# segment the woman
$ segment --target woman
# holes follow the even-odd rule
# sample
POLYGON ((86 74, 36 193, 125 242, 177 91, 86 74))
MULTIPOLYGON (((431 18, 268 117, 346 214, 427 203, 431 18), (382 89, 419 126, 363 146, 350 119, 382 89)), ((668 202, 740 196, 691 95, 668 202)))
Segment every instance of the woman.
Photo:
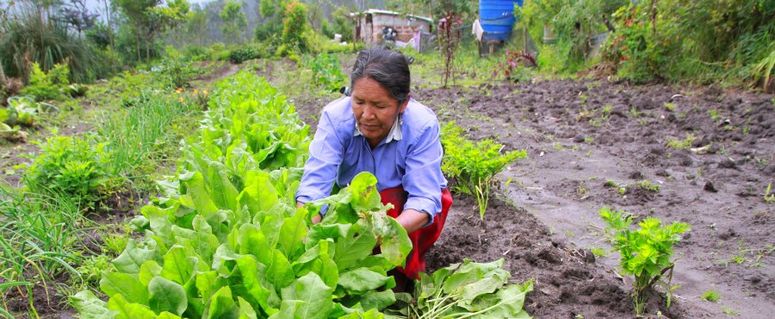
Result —
MULTIPOLYGON (((447 182, 441 171, 442 148, 439 139, 439 124, 434 112, 410 97, 410 73, 406 57, 397 52, 375 48, 359 52, 351 77, 351 94, 332 102, 323 109, 314 139, 310 145, 310 157, 305 165, 302 179, 296 195, 296 201, 300 204, 330 196, 333 185, 346 186, 358 172, 367 171, 375 175, 378 181, 377 186, 384 204, 392 203, 394 207, 387 213, 393 217, 406 229, 413 244, 413 249, 404 268, 399 268, 400 273, 416 280, 425 267, 424 255, 437 239, 442 231, 447 212, 452 203, 452 197, 446 188, 447 182)), ((312 222, 319 222, 323 216, 315 216, 312 222)))

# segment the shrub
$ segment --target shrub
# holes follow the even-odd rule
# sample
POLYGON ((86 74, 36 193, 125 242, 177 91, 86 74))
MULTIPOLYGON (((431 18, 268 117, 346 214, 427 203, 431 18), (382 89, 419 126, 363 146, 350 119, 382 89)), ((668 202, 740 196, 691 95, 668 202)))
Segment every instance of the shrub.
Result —
MULTIPOLYGON (((650 292, 655 284, 662 283, 666 287, 665 291, 670 292, 670 282, 674 265, 671 259, 673 253, 672 246, 681 239, 681 235, 690 229, 689 224, 677 222, 662 227, 660 219, 649 217, 638 223, 639 228, 635 230, 630 230, 633 220, 633 216, 604 207, 598 212, 607 225, 606 232, 612 239, 614 248, 620 252, 620 265, 624 273, 634 276, 632 296, 637 316, 642 314, 650 292), (667 273, 667 280, 662 279, 667 273)), ((668 308, 670 298, 668 294, 668 308)))
POLYGON ((269 56, 268 52, 272 49, 266 49, 266 46, 252 45, 246 45, 233 50, 229 54, 229 60, 231 63, 240 64, 245 61, 254 59, 263 58, 269 56))
POLYGON ((317 85, 331 91, 337 91, 340 87, 346 83, 347 77, 342 70, 339 60, 333 55, 323 53, 315 56, 308 64, 313 73, 313 79, 317 85))
POLYGON ((33 63, 29 78, 29 83, 21 91, 22 94, 33 96, 37 101, 48 100, 60 100, 64 98, 64 89, 69 83, 68 79, 69 69, 66 64, 57 64, 47 74, 43 72, 37 63, 33 63))
POLYGON ((469 140, 462 135, 462 129, 452 121, 443 127, 441 141, 445 150, 442 168, 446 175, 457 182, 456 187, 458 191, 475 196, 479 207, 480 218, 483 220, 488 203, 491 189, 495 182, 494 178, 496 174, 500 172, 510 163, 518 159, 526 158, 528 153, 524 150, 520 150, 501 153, 502 145, 490 139, 474 142, 469 140))

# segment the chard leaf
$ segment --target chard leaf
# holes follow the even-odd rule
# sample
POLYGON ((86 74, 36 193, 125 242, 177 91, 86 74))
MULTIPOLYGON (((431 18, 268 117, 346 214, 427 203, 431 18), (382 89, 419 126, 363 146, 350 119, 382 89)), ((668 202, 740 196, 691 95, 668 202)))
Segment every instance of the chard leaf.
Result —
POLYGON ((375 309, 371 309, 365 312, 357 311, 344 316, 339 317, 339 319, 385 319, 384 315, 375 309))
POLYGON ((251 305, 251 304, 246 301, 242 298, 237 296, 239 308, 239 319, 257 319, 258 317, 257 313, 255 311, 251 305))
POLYGON ((347 271, 341 274, 339 280, 339 285, 348 290, 351 291, 360 293, 376 289, 385 285, 389 277, 366 268, 362 267, 353 270, 347 271))
POLYGON ((204 216, 206 218, 215 213, 218 209, 211 197, 211 195, 208 191, 202 173, 195 171, 187 180, 181 180, 181 185, 185 188, 184 193, 186 194, 181 196, 181 201, 184 205, 194 209, 204 216))
POLYGON ((376 186, 377 184, 377 178, 372 174, 365 172, 360 172, 352 180, 350 184, 347 188, 352 195, 351 205, 356 212, 379 210, 383 207, 379 193, 376 186))
POLYGON ((285 253, 289 260, 294 260, 300 255, 300 251, 304 248, 303 240, 307 234, 307 226, 306 222, 307 216, 307 210, 301 208, 296 210, 295 214, 293 216, 285 218, 280 229, 278 244, 279 248, 285 253))
POLYGON ((154 259, 156 255, 155 242, 151 241, 148 241, 150 248, 138 247, 137 242, 133 239, 129 239, 123 252, 116 258, 112 262, 118 271, 129 273, 137 273, 141 265, 147 260, 154 259))
POLYGON ((170 248, 170 249, 164 257, 164 262, 161 274, 163 277, 182 285, 189 281, 193 275, 195 259, 188 257, 183 246, 175 245, 170 248))
POLYGON ((335 252, 334 261, 337 265, 339 273, 358 266, 358 262, 363 259, 372 254, 377 241, 373 234, 368 229, 364 229, 361 222, 351 226, 348 230, 347 236, 338 240, 335 246, 335 252))
POLYGON ((179 315, 183 314, 187 307, 188 303, 186 294, 182 286, 177 283, 159 276, 152 279, 148 287, 150 297, 149 300, 149 304, 152 309, 157 312, 167 311, 179 315))
POLYGON ((268 278, 266 275, 266 269, 264 265, 257 262, 253 256, 248 255, 237 258, 237 267, 239 268, 242 278, 244 286, 252 300, 251 301, 260 305, 266 313, 272 313, 278 311, 269 305, 269 298, 272 294, 274 289, 270 283, 265 282, 268 278))
POLYGON ((283 313, 276 318, 294 318, 317 319, 323 319, 328 318, 328 313, 333 309, 332 293, 332 289, 324 284, 318 275, 311 272, 299 278, 290 285, 282 290, 283 306, 278 314, 283 313), (284 316, 292 311, 293 316, 289 317, 284 316), (285 311, 282 310, 285 306, 285 311))
POLYGON ((211 301, 209 307, 206 312, 207 314, 205 318, 209 319, 222 318, 239 318, 239 311, 234 302, 231 290, 228 286, 224 286, 217 291, 211 298, 211 301))
POLYGON ((107 304, 108 309, 115 311, 115 319, 125 319, 148 318, 155 318, 156 314, 149 308, 143 304, 139 303, 132 303, 126 300, 123 295, 119 294, 111 296, 111 297, 107 304))
POLYGON ((380 291, 368 291, 361 297, 359 301, 364 309, 381 310, 395 303, 396 301, 395 293, 391 289, 380 291))
POLYGON ((117 272, 105 272, 100 281, 100 288, 106 295, 112 298, 116 295, 122 295, 122 298, 126 300, 130 303, 135 303, 146 304, 148 301, 148 293, 146 287, 138 280, 137 275, 117 272))
POLYGON ((380 249, 382 255, 391 263, 395 266, 403 266, 409 253, 412 248, 412 244, 406 232, 405 228, 393 218, 388 216, 382 212, 377 212, 369 215, 369 219, 372 229, 376 236, 381 240, 380 249))
POLYGON ((98 298, 89 290, 83 290, 72 296, 70 300, 74 308, 78 311, 80 318, 85 319, 106 319, 115 317, 115 313, 107 308, 107 303, 98 298))
POLYGON ((152 260, 148 260, 141 265, 140 270, 138 274, 138 279, 144 286, 148 286, 151 280, 155 277, 161 275, 162 270, 162 266, 159 265, 156 261, 152 260))

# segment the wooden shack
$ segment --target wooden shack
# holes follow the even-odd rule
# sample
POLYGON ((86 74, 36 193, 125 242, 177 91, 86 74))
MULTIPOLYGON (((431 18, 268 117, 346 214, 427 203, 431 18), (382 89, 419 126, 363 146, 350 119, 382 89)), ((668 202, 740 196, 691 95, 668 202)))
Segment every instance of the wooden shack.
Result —
POLYGON ((429 40, 433 29, 433 21, 431 18, 412 15, 405 15, 390 11, 374 9, 370 9, 362 12, 351 13, 351 17, 355 20, 355 40, 365 42, 369 46, 383 44, 383 30, 387 27, 393 28, 397 32, 396 41, 396 45, 401 46, 409 45, 420 51, 427 49, 429 40))

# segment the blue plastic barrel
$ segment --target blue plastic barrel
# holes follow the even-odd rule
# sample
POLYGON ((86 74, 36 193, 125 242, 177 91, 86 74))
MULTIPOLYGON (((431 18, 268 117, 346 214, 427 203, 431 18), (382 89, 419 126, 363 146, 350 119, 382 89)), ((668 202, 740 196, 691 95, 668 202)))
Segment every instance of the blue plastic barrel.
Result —
POLYGON ((479 0, 479 20, 484 32, 482 38, 483 41, 505 41, 510 37, 513 26, 515 22, 515 18, 513 14, 515 5, 522 6, 524 0, 479 0))

